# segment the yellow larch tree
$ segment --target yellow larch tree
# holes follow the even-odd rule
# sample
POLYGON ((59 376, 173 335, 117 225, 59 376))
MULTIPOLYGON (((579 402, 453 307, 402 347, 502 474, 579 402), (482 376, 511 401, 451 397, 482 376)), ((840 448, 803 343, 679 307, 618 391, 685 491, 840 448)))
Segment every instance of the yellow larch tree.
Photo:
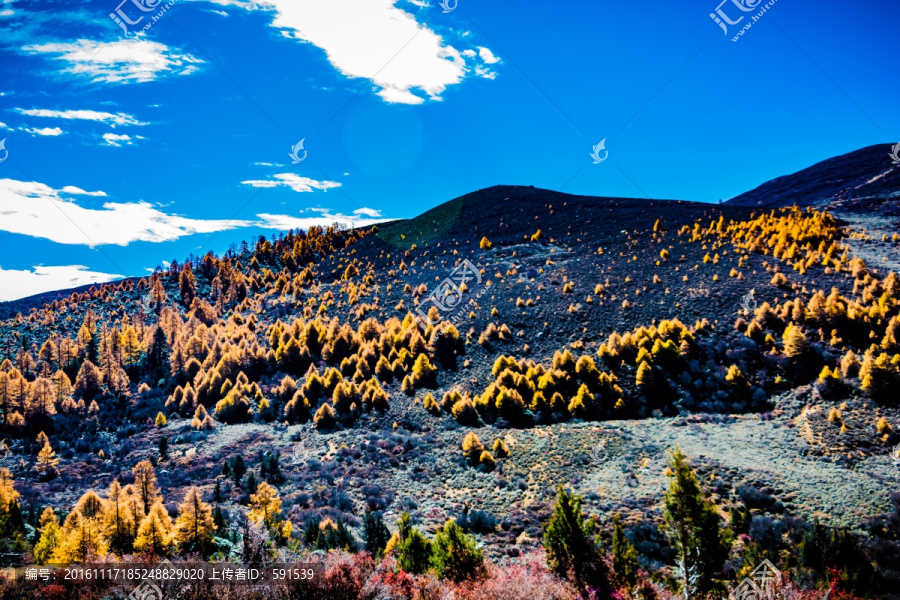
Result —
POLYGON ((202 501, 199 489, 191 486, 188 490, 182 503, 179 507, 179 514, 175 523, 175 538, 181 550, 187 552, 196 552, 205 556, 211 548, 212 536, 216 529, 210 505, 202 501))

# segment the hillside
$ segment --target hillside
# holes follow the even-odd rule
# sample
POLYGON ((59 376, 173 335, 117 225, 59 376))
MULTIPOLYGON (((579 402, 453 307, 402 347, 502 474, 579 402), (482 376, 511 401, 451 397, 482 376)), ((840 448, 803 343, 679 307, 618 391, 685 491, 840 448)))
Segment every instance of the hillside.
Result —
POLYGON ((892 144, 876 144, 822 161, 795 173, 778 177, 727 201, 726 205, 769 208, 796 205, 803 207, 810 206, 821 207, 833 202, 845 200, 883 200, 897 197, 900 190, 900 165, 893 165, 890 156, 892 144))
MULTIPOLYGON (((897 588, 899 472, 890 459, 900 425, 900 280, 883 261, 857 257, 853 244, 864 241, 864 233, 828 212, 785 208, 760 214, 752 191, 726 204, 579 196, 520 186, 495 186, 451 200, 413 219, 352 231, 330 228, 280 234, 237 253, 176 265, 155 276, 97 286, 0 322, 0 401, 9 451, 0 461, 16 482, 26 526, 37 528, 43 506, 58 509, 64 538, 93 518, 90 503, 107 508, 120 491, 135 504, 133 528, 152 517, 138 490, 151 468, 162 509, 173 516, 192 487, 215 509, 218 533, 208 553, 221 558, 238 557, 263 486, 277 494, 278 510, 264 519, 266 544, 284 555, 311 557, 315 551, 363 548, 367 519, 382 519, 392 533, 404 529, 403 513, 430 539, 455 519, 497 566, 539 555, 560 485, 581 496, 605 548, 611 547, 616 512, 636 553, 644 584, 662 594, 676 584, 675 549, 663 526, 675 446, 684 451, 719 524, 732 532, 714 576, 720 589, 765 557, 790 556, 795 580, 806 586, 831 585, 829 567, 843 569, 847 593, 883 595, 897 588), (816 562, 797 548, 821 547, 827 558, 816 562), (59 462, 38 455, 49 446, 59 462), (103 498, 84 500, 92 488, 103 498)), ((870 147, 802 177, 800 203, 809 204, 839 183, 826 172, 852 165, 855 178, 870 147)), ((897 259, 897 241, 887 238, 872 257, 897 259)), ((84 558, 75 546, 58 545, 53 558, 84 558)), ((785 202, 788 183, 775 180, 767 193, 785 202)), ((113 551, 112 540, 98 540, 93 551, 113 551)), ((9 548, 33 551, 25 535, 9 548)), ((127 550, 147 549, 131 538, 127 550)))

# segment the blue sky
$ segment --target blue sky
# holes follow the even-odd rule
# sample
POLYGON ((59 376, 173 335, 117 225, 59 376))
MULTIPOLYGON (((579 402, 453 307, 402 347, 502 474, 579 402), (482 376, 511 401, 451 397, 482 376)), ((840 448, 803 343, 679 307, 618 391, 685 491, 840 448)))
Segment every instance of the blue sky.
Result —
POLYGON ((899 6, 897 2, 817 2, 743 0, 663 2, 447 2, 448 12, 435 0, 139 0, 0 1, 0 140, 0 250, 0 301, 122 276, 144 275, 164 261, 225 249, 232 243, 292 227, 337 220, 354 224, 412 216, 464 193, 497 184, 524 184, 582 194, 685 199, 710 202, 736 195, 772 178, 861 147, 900 139, 899 6), (718 9, 731 22, 725 34, 709 15, 718 9), (589 153, 604 138, 603 161, 595 165, 589 153))

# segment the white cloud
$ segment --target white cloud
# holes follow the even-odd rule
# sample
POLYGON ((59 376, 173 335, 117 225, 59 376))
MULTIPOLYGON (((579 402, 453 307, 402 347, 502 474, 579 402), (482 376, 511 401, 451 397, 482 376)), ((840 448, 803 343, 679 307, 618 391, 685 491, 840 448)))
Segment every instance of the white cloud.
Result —
POLYGON ((1 122, 0 123, 0 127, 6 128, 8 126, 5 123, 1 122))
POLYGON ((204 62, 188 54, 177 54, 164 44, 144 39, 132 38, 110 42, 103 42, 82 39, 72 43, 53 43, 29 45, 22 47, 23 51, 33 54, 56 55, 53 57, 69 64, 62 72, 84 74, 91 77, 94 82, 147 82, 169 73, 186 74, 197 71, 197 64, 204 62))
MULTIPOLYGON (((252 222, 194 219, 161 212, 153 205, 144 201, 127 203, 107 202, 100 208, 85 208, 74 201, 59 196, 60 192, 71 194, 73 188, 58 190, 44 184, 0 178, 0 230, 49 240, 62 244, 95 246, 104 245, 126 245, 134 241, 163 242, 198 233, 209 233, 247 226, 252 222)), ((92 192, 94 196, 105 195, 101 192, 92 192)))
POLYGON ((91 196, 104 197, 108 195, 104 192, 100 191, 89 192, 75 186, 64 186, 60 191, 67 194, 74 195, 80 195, 91 196))
POLYGON ((308 209, 319 214, 315 216, 303 217, 297 217, 289 215, 280 215, 264 213, 256 215, 261 221, 255 224, 261 228, 278 230, 299 229, 307 230, 312 226, 324 226, 339 223, 352 227, 366 227, 389 220, 385 218, 368 218, 359 216, 355 210, 353 215, 345 215, 341 213, 332 214, 328 209, 308 209))
POLYGON ((54 128, 26 128, 25 131, 33 135, 40 136, 59 136, 64 132, 58 127, 54 128))
POLYGON ((89 110, 64 110, 64 111, 44 109, 15 109, 21 114, 29 116, 52 118, 57 118, 69 120, 81 120, 94 121, 106 123, 114 127, 118 125, 146 125, 147 123, 140 122, 132 116, 124 113, 113 114, 108 112, 89 110))
POLYGON ((90 284, 106 282, 123 277, 119 275, 93 271, 82 265, 67 265, 65 266, 34 266, 32 270, 6 270, 0 267, 0 301, 10 301, 50 291, 68 289, 90 284))
POLYGON ((328 191, 328 189, 340 187, 342 183, 331 181, 320 181, 305 177, 292 173, 275 174, 274 179, 258 180, 251 180, 243 181, 242 184, 258 188, 288 187, 296 192, 311 192, 315 189, 328 191))
POLYGON ((501 60, 493 54, 491 50, 485 47, 478 47, 479 55, 483 62, 487 64, 495 64, 501 60))
MULTIPOLYGON (((301 2, 294 0, 258 0, 254 2, 237 2, 233 0, 210 0, 217 4, 272 10, 275 14, 272 26, 282 30, 284 36, 305 41, 323 49, 330 64, 346 77, 371 79, 378 89, 377 94, 390 103, 419 104, 428 99, 437 100, 448 86, 461 83, 468 69, 461 53, 431 29, 417 22, 415 16, 393 5, 398 0, 317 0, 301 2)), ((425 2, 412 2, 421 7, 425 2)))
POLYGON ((492 80, 496 78, 496 73, 482 66, 476 66, 475 71, 476 75, 483 78, 492 80))
POLYGON ((133 137, 125 134, 106 133, 102 136, 106 145, 117 147, 121 147, 123 145, 133 145, 133 140, 139 140, 146 139, 142 136, 137 136, 133 137))
POLYGON ((357 209, 353 211, 354 214, 361 215, 365 215, 370 217, 377 218, 382 216, 381 212, 378 210, 366 207, 362 207, 357 209))

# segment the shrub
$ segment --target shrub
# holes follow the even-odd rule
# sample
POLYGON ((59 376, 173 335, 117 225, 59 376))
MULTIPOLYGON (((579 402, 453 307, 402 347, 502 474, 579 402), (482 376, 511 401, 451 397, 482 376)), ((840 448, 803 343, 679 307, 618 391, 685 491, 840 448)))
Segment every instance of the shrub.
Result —
POLYGON ((416 387, 423 387, 434 388, 436 385, 436 369, 431 363, 426 354, 419 354, 413 366, 412 375, 412 384, 416 387))
POLYGON ((796 361, 801 361, 809 355, 810 351, 809 340, 806 339, 806 335, 801 328, 792 323, 787 326, 782 337, 784 341, 784 355, 796 361))
POLYGON ((463 454, 472 466, 477 466, 484 449, 483 444, 475 433, 471 431, 464 437, 461 446, 463 454))
POLYGON ((842 415, 840 411, 836 408, 833 408, 829 411, 827 419, 829 423, 842 424, 842 415))
POLYGON ((518 391, 501 387, 496 399, 496 407, 498 412, 504 419, 515 422, 521 419, 524 409, 524 403, 522 398, 518 391))
POLYGON ((441 409, 431 393, 428 393, 423 401, 423 405, 426 410, 435 416, 439 416, 441 413, 441 409))
POLYGON ((409 396, 413 396, 415 393, 415 388, 412 377, 409 374, 403 377, 401 385, 401 391, 409 396))
POLYGON ((411 516, 407 513, 403 513, 398 523, 398 535, 399 541, 396 546, 397 552, 397 565, 401 570, 414 574, 422 574, 430 568, 432 557, 432 545, 417 528, 412 527, 411 516))
POLYGON ((494 470, 496 466, 496 461, 494 457, 491 453, 487 451, 483 451, 480 455, 478 461, 479 467, 485 471, 490 472, 494 470))
POLYGON ((451 412, 454 405, 458 402, 463 399, 461 394, 458 390, 454 389, 446 392, 443 396, 441 402, 441 406, 446 412, 451 412))
POLYGON ((492 242, 485 237, 483 237, 480 241, 479 245, 482 250, 486 250, 491 248, 493 246, 492 242))
POLYGON ((164 414, 160 411, 157 415, 155 419, 155 426, 158 428, 165 427, 167 424, 167 420, 164 414))
POLYGON ((336 424, 336 420, 334 411, 330 404, 326 402, 327 403, 322 404, 313 417, 314 422, 317 428, 325 430, 334 428, 336 424))
POLYGON ((455 403, 451 410, 452 414, 457 421, 459 423, 463 425, 475 425, 478 421, 478 413, 471 401, 467 398, 463 398, 455 403))
POLYGON ((642 361, 639 365, 636 375, 636 384, 638 388, 645 392, 653 388, 654 380, 654 375, 651 366, 646 361, 642 361))
POLYGON ((475 540, 464 533, 462 529, 452 520, 448 520, 441 529, 437 531, 432 547, 432 562, 437 576, 442 579, 447 579, 456 583, 472 579, 482 579, 486 574, 482 552, 477 548, 475 540))
POLYGON ((479 510, 471 510, 460 516, 456 521, 458 525, 467 531, 484 534, 495 532, 497 525, 497 520, 495 516, 488 512, 479 510))
POLYGON ((892 358, 887 354, 880 354, 876 359, 872 354, 867 354, 860 369, 861 388, 875 399, 896 404, 900 395, 900 355, 896 355, 892 358))
POLYGON ((237 387, 230 390, 225 397, 216 404, 215 410, 216 416, 221 422, 230 424, 237 423, 241 423, 250 421, 252 415, 250 401, 237 387))
POLYGON ((505 458, 509 456, 509 448, 502 439, 498 438, 493 442, 492 448, 493 454, 500 458, 505 458))

